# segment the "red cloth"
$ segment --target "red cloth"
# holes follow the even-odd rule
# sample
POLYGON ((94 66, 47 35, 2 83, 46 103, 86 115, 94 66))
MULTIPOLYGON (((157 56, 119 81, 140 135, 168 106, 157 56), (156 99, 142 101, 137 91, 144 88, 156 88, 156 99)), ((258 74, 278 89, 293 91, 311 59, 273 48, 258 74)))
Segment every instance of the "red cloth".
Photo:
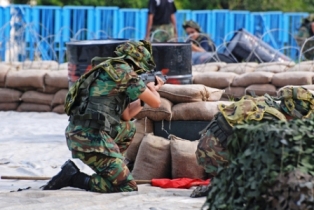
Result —
POLYGON ((179 178, 177 179, 152 179, 151 184, 153 186, 164 188, 179 188, 188 189, 192 187, 192 186, 207 185, 210 183, 210 179, 206 180, 197 179, 183 178, 179 178))

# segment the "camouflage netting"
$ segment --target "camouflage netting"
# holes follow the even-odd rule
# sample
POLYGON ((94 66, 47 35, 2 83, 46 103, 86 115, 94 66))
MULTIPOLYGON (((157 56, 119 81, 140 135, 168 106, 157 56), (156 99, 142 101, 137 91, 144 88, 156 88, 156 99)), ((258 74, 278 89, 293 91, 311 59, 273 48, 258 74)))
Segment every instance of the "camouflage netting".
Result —
POLYGON ((213 178, 212 188, 204 205, 204 209, 208 209, 212 210, 219 209, 241 210, 245 209, 254 210, 278 209, 285 210, 314 209, 314 201, 313 197, 314 191, 313 185, 314 181, 313 177, 314 173, 314 146, 313 142, 314 138, 314 122, 312 118, 309 120, 295 120, 287 122, 279 121, 268 123, 253 123, 234 127, 234 132, 228 144, 229 156, 230 165, 226 168, 220 168, 217 177, 213 178))

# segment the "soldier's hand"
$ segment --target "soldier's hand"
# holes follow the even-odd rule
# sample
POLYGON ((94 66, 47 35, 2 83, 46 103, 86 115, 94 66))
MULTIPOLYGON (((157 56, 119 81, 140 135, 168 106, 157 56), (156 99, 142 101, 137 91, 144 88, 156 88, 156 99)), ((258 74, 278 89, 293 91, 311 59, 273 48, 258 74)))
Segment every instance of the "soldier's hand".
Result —
POLYGON ((163 84, 164 86, 164 82, 160 77, 156 76, 157 85, 156 83, 155 88, 155 90, 158 91, 163 84))

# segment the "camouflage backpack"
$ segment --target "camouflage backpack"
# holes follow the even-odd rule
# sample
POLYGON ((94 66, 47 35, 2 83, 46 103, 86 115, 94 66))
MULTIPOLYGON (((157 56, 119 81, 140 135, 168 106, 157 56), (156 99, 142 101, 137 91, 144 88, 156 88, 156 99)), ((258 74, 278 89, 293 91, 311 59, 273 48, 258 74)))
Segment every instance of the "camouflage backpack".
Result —
POLYGON ((69 90, 66 97, 65 106, 65 111, 68 116, 70 116, 72 108, 76 105, 77 101, 76 99, 78 96, 81 90, 85 89, 89 89, 89 85, 95 80, 96 80, 99 74, 99 71, 106 71, 109 76, 116 82, 119 82, 125 84, 129 81, 123 79, 115 69, 114 70, 113 63, 115 62, 124 64, 129 65, 123 60, 124 56, 120 56, 122 57, 116 57, 112 58, 110 57, 106 58, 102 58, 96 57, 92 59, 92 64, 93 68, 91 70, 80 77, 69 90), (95 66, 94 63, 96 61, 100 61, 100 60, 104 61, 95 66))
POLYGON ((310 118, 312 115, 314 111, 314 97, 312 93, 310 91, 303 87, 296 87, 288 86, 290 87, 285 87, 281 88, 278 92, 278 96, 281 101, 280 106, 283 111, 284 112, 291 117, 300 119, 303 118, 310 118))
POLYGON ((287 121, 284 115, 279 111, 279 107, 275 101, 267 94, 263 96, 259 97, 254 97, 247 95, 242 97, 240 101, 235 102, 228 106, 221 104, 218 105, 219 110, 223 115, 226 120, 231 126, 245 123, 249 121, 274 120, 280 120, 287 121))

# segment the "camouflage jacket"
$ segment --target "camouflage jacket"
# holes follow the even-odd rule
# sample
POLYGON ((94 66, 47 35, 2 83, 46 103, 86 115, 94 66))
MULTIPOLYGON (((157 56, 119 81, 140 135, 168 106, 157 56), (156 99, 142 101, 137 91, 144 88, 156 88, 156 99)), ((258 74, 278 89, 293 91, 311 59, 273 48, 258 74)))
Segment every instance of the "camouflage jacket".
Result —
MULTIPOLYGON (((122 92, 126 94, 131 101, 136 100, 140 94, 144 91, 146 87, 144 83, 133 70, 133 68, 122 60, 122 62, 112 62, 113 67, 119 77, 114 79, 105 71, 100 71, 98 76, 90 86, 89 91, 89 96, 93 97, 102 96, 113 96, 121 93, 122 92)), ((71 150, 74 150, 82 152, 95 152, 102 153, 108 156, 122 158, 118 147, 113 140, 109 134, 102 130, 92 128, 87 126, 75 125, 70 122, 66 129, 66 136, 68 148, 71 150)))
POLYGON ((313 60, 314 58, 314 36, 312 41, 311 39, 307 40, 306 40, 314 35, 311 29, 311 25, 309 24, 305 25, 304 25, 299 28, 297 36, 295 37, 298 45, 302 51, 299 52, 304 55, 305 58, 309 60, 313 60))

